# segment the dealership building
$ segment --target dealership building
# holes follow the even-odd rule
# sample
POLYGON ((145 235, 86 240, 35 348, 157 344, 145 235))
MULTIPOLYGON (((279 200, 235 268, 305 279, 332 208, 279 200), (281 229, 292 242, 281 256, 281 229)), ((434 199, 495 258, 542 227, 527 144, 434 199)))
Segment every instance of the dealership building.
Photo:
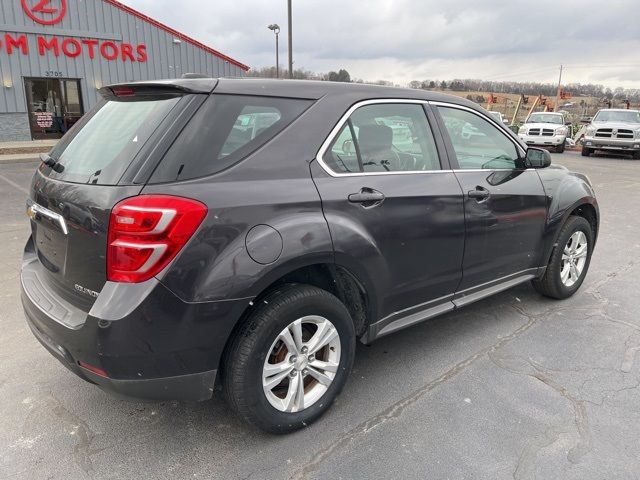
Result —
POLYGON ((102 86, 114 83, 154 79, 175 78, 187 73, 199 73, 214 77, 240 77, 248 70, 247 66, 115 0, 0 0, 0 141, 59 138, 89 109, 99 101, 99 90, 102 86))

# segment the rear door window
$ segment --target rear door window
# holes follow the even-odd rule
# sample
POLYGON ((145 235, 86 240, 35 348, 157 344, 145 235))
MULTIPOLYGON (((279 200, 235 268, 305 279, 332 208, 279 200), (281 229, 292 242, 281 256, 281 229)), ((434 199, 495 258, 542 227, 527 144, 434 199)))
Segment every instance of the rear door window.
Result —
POLYGON ((67 182, 106 185, 115 185, 136 156, 161 123, 178 103, 181 97, 157 99, 128 99, 124 101, 109 100, 101 102, 82 122, 75 131, 71 131, 52 151, 50 155, 64 168, 55 171, 43 166, 43 170, 49 177, 67 182))
POLYGON ((151 178, 150 183, 159 183, 190 179, 214 174, 231 166, 242 160, 272 139, 309 107, 312 102, 308 100, 237 95, 219 95, 213 94, 205 103, 186 126, 169 150, 151 178))
POLYGON ((359 108, 351 115, 340 131, 323 157, 324 162, 334 173, 407 172, 421 172, 441 169, 435 140, 422 105, 407 103, 366 105, 359 108))

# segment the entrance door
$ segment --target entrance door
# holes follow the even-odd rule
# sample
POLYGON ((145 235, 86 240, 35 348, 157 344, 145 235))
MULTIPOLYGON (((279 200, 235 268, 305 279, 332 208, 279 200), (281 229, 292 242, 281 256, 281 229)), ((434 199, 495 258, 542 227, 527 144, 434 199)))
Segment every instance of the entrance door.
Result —
POLYGON ((82 102, 79 80, 56 79, 46 78, 27 78, 25 82, 27 105, 32 136, 33 139, 55 139, 60 138, 80 119, 84 112, 82 102))

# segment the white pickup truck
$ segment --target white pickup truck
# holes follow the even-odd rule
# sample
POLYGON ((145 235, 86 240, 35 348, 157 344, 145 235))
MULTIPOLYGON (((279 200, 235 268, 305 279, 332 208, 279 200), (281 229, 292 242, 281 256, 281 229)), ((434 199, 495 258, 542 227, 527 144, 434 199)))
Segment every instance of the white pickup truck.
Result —
POLYGON ((640 111, 636 110, 612 109, 601 109, 594 117, 586 129, 583 140, 582 155, 589 156, 597 150, 613 153, 623 153, 632 154, 634 159, 640 159, 640 111))
POLYGON ((565 143, 570 134, 570 123, 566 122, 564 115, 560 113, 548 112, 540 112, 536 113, 532 113, 518 131, 518 137, 528 145, 555 148, 558 153, 564 152, 565 147, 565 143))

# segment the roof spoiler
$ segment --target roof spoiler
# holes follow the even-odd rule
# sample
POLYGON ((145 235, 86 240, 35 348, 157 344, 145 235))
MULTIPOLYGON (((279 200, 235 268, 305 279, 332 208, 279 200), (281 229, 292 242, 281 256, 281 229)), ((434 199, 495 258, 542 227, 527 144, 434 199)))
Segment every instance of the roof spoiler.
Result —
POLYGON ((152 81, 125 83, 106 86, 98 90, 102 97, 108 100, 115 100, 124 101, 133 97, 143 97, 168 98, 190 94, 208 94, 212 92, 218 83, 218 79, 210 78, 182 78, 184 79, 152 81))

